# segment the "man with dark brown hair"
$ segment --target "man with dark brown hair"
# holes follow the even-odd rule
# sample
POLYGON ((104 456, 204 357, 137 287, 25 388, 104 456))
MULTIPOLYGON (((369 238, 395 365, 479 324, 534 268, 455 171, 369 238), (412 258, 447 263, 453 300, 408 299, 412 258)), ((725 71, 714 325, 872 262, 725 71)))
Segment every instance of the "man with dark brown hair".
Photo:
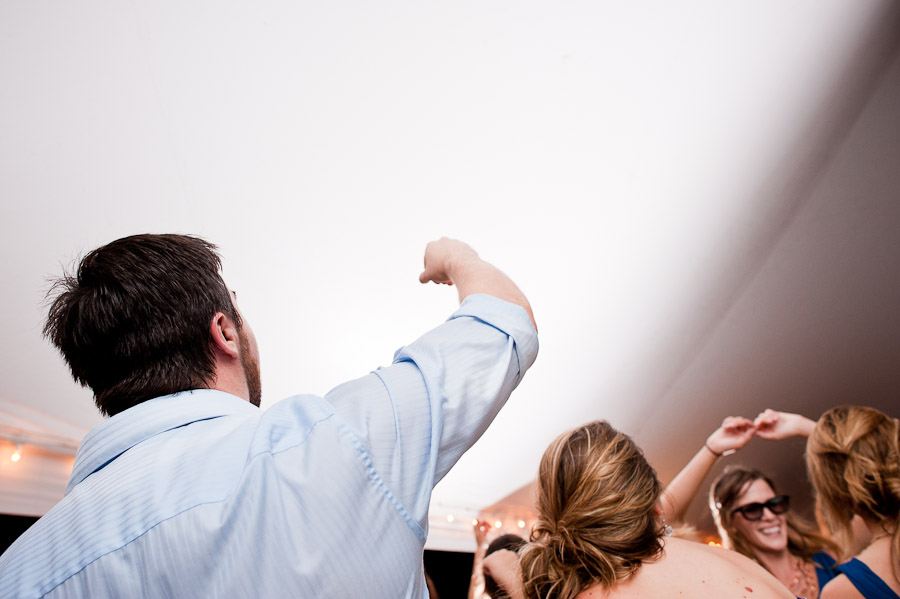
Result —
POLYGON ((292 396, 260 411, 259 355, 254 335, 219 273, 220 261, 213 245, 198 238, 179 235, 140 235, 117 240, 86 255, 74 276, 65 276, 57 285, 44 332, 67 360, 75 380, 93 389, 99 410, 111 417, 90 432, 80 446, 65 497, 0 557, 0 597, 423 597, 422 559, 431 489, 486 428, 536 357, 537 339, 528 302, 512 281, 461 242, 444 238, 427 246, 421 282, 456 284, 462 305, 446 322, 395 353, 393 364, 341 385, 324 396, 292 396))
POLYGON ((221 263, 213 245, 197 237, 169 234, 165 235, 137 235, 120 239, 93 251, 83 258, 75 276, 63 276, 52 288, 57 294, 51 305, 44 333, 64 356, 76 381, 93 390, 96 404, 104 415, 111 416, 149 399, 189 389, 209 387, 209 381, 216 379, 216 339, 228 322, 238 336, 235 341, 251 350, 241 353, 251 403, 260 406, 261 388, 256 349, 234 303, 234 294, 230 292, 219 274, 221 263))

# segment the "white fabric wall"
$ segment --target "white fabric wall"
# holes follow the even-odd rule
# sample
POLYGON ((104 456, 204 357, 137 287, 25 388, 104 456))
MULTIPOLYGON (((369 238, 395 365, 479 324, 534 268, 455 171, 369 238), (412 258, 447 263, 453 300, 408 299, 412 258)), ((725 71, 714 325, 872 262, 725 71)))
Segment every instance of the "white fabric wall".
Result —
POLYGON ((30 444, 23 444, 20 451, 21 459, 15 463, 10 459, 16 448, 16 444, 6 440, 0 440, 0 513, 30 516, 41 516, 63 497, 67 481, 73 465, 74 456, 60 455, 30 444))

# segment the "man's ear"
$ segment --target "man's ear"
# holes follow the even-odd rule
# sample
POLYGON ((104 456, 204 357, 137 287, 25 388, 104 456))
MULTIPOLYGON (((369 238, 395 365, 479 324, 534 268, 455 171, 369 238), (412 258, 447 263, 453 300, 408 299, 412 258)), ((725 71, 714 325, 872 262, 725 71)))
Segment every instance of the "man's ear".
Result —
POLYGON ((238 332, 233 321, 228 316, 218 311, 211 320, 210 325, 210 332, 213 344, 216 350, 221 352, 233 358, 237 358, 239 354, 238 337, 238 332))

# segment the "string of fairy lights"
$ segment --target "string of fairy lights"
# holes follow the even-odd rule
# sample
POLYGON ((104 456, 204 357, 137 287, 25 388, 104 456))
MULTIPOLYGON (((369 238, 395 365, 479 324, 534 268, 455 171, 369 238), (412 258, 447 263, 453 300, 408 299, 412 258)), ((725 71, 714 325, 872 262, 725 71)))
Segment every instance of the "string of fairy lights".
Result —
POLYGON ((0 427, 0 441, 5 441, 7 446, 6 450, 12 449, 7 459, 13 463, 19 463, 31 450, 69 457, 75 455, 77 450, 77 442, 64 437, 47 434, 38 434, 8 427, 0 427))
MULTIPOLYGON (((429 518, 430 528, 439 528, 444 532, 451 531, 473 538, 473 529, 480 526, 483 534, 490 533, 495 536, 509 533, 518 535, 528 540, 537 518, 536 512, 526 506, 485 510, 480 510, 476 508, 435 503, 431 507, 429 518)), ((691 526, 685 526, 674 529, 676 536, 722 548, 721 540, 717 535, 699 530, 691 526)))
MULTIPOLYGON (((431 506, 429 514, 429 526, 433 529, 440 529, 445 532, 452 531, 458 534, 471 536, 475 528, 480 526, 482 533, 504 534, 509 533, 528 539, 536 521, 536 512, 525 506, 515 506, 511 508, 480 509, 471 506, 449 505, 437 502, 431 506)), ((27 453, 26 448, 30 446, 38 450, 59 455, 74 456, 78 446, 70 440, 58 437, 26 435, 20 431, 0 430, 0 441, 5 441, 7 445, 6 450, 12 449, 7 458, 0 457, 14 464, 19 464, 27 453)), ((715 546, 721 546, 719 537, 708 535, 703 538, 695 531, 688 531, 684 536, 715 546)))
POLYGON ((487 510, 470 506, 450 505, 435 501, 431 506, 429 514, 429 526, 432 530, 437 529, 444 533, 454 533, 459 536, 474 539, 473 532, 476 527, 481 527, 481 533, 485 534, 489 532, 493 535, 504 534, 515 534, 527 539, 536 521, 536 515, 533 510, 525 506, 519 506, 495 508, 487 510))

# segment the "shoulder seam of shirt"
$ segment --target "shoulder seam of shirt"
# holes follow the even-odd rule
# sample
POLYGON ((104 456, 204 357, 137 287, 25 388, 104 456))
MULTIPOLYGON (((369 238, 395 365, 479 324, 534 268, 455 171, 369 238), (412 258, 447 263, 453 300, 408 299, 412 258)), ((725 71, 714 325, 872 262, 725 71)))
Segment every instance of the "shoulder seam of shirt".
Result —
POLYGON ((376 470, 369 454, 356 435, 339 417, 336 421, 339 430, 344 438, 351 444, 363 464, 370 479, 385 496, 403 520, 421 542, 425 543, 426 537, 425 532, 419 524, 388 487, 376 470))
MULTIPOLYGON (((322 410, 322 403, 328 403, 324 399, 314 396, 292 396, 292 397, 281 400, 278 403, 298 397, 312 398, 316 400, 317 407, 320 411, 319 415, 315 417, 315 421, 309 426, 305 430, 301 438, 296 438, 276 450, 270 447, 248 455, 247 460, 248 463, 260 455, 266 454, 275 455, 287 451, 304 444, 318 425, 336 416, 336 414, 332 409, 322 410)), ((254 439, 262 424, 264 419, 262 414, 257 420, 256 426, 253 435, 254 439)))

